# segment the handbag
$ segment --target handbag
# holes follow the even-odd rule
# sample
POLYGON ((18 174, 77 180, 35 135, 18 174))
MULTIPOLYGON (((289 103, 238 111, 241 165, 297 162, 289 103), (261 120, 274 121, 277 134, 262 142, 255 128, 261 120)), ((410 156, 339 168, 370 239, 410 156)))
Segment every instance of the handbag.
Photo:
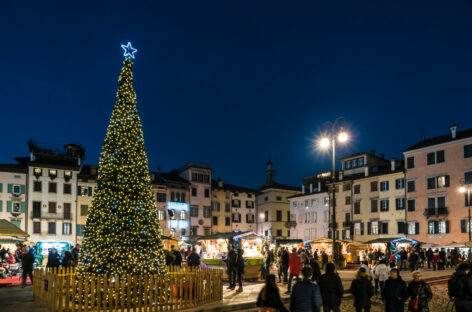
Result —
POLYGON ((419 289, 418 287, 418 292, 416 297, 415 298, 410 300, 408 306, 408 311, 418 311, 419 309, 419 295, 421 291, 421 289, 423 285, 420 285, 419 289))

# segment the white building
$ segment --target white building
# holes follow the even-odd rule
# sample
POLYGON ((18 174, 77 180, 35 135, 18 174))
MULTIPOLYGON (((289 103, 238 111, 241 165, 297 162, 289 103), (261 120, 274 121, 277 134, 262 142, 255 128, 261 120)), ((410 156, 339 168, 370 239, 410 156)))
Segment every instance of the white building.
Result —
POLYGON ((322 192, 318 193, 312 193, 296 195, 289 198, 291 210, 291 220, 296 222, 293 226, 290 238, 293 239, 301 239, 305 241, 328 237, 329 225, 329 197, 327 192, 322 192))
POLYGON ((26 232, 26 174, 27 170, 25 166, 17 164, 6 164, 4 165, 0 165, 0 219, 4 219, 14 224, 21 229, 26 232))

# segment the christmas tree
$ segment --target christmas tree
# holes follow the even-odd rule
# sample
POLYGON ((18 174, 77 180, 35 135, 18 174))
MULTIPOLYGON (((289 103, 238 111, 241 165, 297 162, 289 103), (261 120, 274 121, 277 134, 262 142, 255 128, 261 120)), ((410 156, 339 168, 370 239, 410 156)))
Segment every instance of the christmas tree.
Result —
POLYGON ((164 272, 165 264, 157 214, 154 204, 146 151, 144 145, 142 127, 136 106, 136 96, 133 85, 132 67, 135 49, 128 42, 127 46, 122 46, 125 50, 125 57, 119 79, 119 85, 115 104, 100 157, 97 181, 97 185, 87 220, 84 232, 84 238, 80 262, 79 273, 106 274, 151 274, 164 272))

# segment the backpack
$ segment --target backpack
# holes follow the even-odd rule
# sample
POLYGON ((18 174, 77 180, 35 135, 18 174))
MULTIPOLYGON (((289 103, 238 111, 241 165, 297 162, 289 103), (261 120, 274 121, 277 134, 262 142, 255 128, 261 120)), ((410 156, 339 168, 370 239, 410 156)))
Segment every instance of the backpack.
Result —
POLYGON ((450 279, 449 279, 447 284, 448 288, 448 294, 450 298, 455 297, 457 297, 459 294, 459 289, 460 285, 459 284, 460 282, 458 276, 455 274, 454 273, 450 279))

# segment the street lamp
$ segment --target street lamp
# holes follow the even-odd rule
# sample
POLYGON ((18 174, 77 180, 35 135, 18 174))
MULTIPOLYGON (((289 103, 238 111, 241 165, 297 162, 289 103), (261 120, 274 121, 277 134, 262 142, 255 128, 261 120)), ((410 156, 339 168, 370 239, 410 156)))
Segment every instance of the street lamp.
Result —
POLYGON ((345 119, 342 115, 341 117, 336 118, 334 122, 328 122, 324 124, 327 126, 328 131, 325 132, 322 138, 320 138, 319 143, 320 148, 327 150, 331 144, 332 160, 332 200, 330 201, 332 209, 332 214, 331 221, 333 243, 332 250, 332 258, 334 263, 336 263, 335 245, 336 241, 336 216, 335 189, 335 154, 336 140, 342 143, 346 143, 349 139, 349 135, 345 130, 343 126, 345 119), (331 128, 329 132, 329 125, 331 125, 331 128))
MULTIPOLYGON (((468 213, 468 235, 469 240, 468 244, 470 244, 471 244, 471 219, 471 199, 470 195, 471 191, 471 185, 469 184, 464 184, 463 183, 459 189, 459 193, 460 192, 465 194, 467 192, 468 213)), ((471 252, 471 246, 469 245, 469 255, 471 252)))

